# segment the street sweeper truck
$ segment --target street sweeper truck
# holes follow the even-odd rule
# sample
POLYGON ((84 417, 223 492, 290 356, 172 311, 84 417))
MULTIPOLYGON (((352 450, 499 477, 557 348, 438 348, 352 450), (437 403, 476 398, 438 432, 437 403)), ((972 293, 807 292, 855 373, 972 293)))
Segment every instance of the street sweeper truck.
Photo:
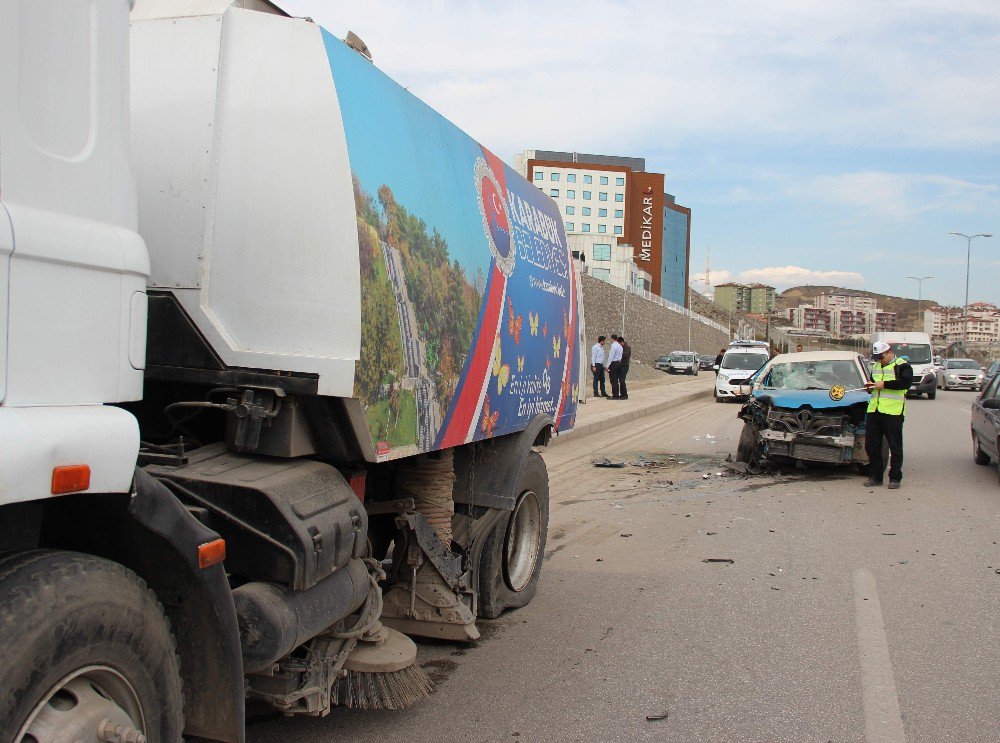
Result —
POLYGON ((478 638, 477 620, 528 604, 539 580, 548 519, 548 476, 537 449, 574 423, 581 358, 580 288, 557 209, 548 197, 378 69, 360 38, 337 39, 309 19, 291 18, 266 0, 95 0, 89 2, 0 0, 0 659, 0 741, 243 741, 246 700, 292 715, 326 716, 334 706, 400 709, 426 696, 430 683, 417 664, 413 635, 460 641, 478 638))

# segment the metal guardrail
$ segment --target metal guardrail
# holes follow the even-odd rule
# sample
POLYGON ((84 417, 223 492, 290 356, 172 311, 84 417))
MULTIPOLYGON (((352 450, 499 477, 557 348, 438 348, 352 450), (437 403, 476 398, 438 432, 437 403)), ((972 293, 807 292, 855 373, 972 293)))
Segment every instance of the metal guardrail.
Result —
POLYGON ((638 290, 633 288, 629 291, 635 295, 659 305, 667 309, 690 318, 695 321, 720 331, 728 335, 730 331, 729 327, 724 326, 717 322, 673 302, 665 299, 646 290, 638 290))

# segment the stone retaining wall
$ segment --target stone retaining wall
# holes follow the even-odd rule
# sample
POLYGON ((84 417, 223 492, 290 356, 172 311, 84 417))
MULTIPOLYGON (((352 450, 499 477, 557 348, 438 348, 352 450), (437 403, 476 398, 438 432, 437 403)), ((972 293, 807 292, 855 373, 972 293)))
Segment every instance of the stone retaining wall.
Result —
MULTIPOLYGON (((688 317, 673 311, 633 294, 628 293, 625 305, 625 337, 632 347, 633 358, 650 365, 656 358, 676 350, 686 350, 688 342, 688 317)), ((623 290, 599 279, 584 274, 583 279, 584 306, 587 338, 586 353, 596 340, 597 335, 609 335, 621 331, 623 290)), ((716 354, 728 344, 727 333, 695 321, 691 325, 692 350, 700 354, 716 354)))

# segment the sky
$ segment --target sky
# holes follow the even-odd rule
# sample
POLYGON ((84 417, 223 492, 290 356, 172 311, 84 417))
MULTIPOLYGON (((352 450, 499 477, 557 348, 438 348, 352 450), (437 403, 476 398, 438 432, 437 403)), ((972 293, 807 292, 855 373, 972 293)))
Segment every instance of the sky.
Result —
POLYGON ((916 298, 918 282, 906 277, 927 276, 922 297, 951 305, 964 302, 967 242, 948 232, 996 234, 972 242, 970 301, 1000 302, 1000 3, 995 0, 839 0, 835 2, 806 0, 609 2, 552 0, 507 2, 276 0, 289 14, 311 17, 340 38, 351 29, 367 43, 378 67, 507 161, 524 149, 548 149, 645 157, 648 170, 666 173, 667 190, 692 211, 691 271, 696 289, 703 290, 706 255, 711 251, 712 285, 728 280, 765 282, 782 288, 802 284, 830 284, 916 298))

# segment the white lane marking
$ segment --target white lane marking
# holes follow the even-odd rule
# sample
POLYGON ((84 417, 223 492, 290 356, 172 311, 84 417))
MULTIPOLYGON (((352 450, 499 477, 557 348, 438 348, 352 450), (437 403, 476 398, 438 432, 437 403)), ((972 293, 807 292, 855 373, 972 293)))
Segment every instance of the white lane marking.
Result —
POLYGON ((853 580, 860 660, 861 666, 866 738, 869 743, 901 743, 905 741, 898 699, 885 630, 884 622, 873 574, 868 569, 860 569, 854 573, 853 580))

